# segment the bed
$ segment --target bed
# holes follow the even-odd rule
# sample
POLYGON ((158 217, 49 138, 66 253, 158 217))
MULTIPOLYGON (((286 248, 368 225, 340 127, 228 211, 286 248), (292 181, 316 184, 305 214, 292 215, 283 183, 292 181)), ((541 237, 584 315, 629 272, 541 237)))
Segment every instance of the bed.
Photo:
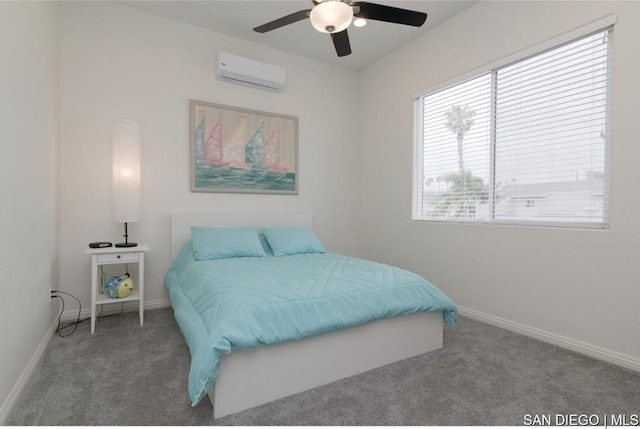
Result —
POLYGON ((412 286, 417 275, 395 268, 328 252, 259 257, 221 259, 197 261, 198 239, 191 240, 191 227, 238 228, 298 227, 312 229, 312 214, 300 212, 240 212, 219 212, 215 213, 177 213, 171 217, 171 246, 172 264, 165 279, 176 318, 191 352, 191 367, 189 377, 189 392, 193 406, 209 395, 215 419, 230 414, 442 347, 443 318, 452 328, 455 324, 456 307, 441 291, 429 284, 428 292, 412 286), (402 293, 394 288, 381 288, 371 304, 364 304, 365 277, 372 277, 384 284, 401 279, 402 293), (373 313, 373 321, 361 321, 359 311, 373 313), (318 317, 320 326, 307 325, 307 318, 318 317), (397 297, 406 302, 382 307, 382 301, 391 303, 397 297), (425 293, 433 301, 416 304, 425 293), (242 287, 229 284, 237 281, 242 287), (223 307, 221 299, 227 300, 223 307))

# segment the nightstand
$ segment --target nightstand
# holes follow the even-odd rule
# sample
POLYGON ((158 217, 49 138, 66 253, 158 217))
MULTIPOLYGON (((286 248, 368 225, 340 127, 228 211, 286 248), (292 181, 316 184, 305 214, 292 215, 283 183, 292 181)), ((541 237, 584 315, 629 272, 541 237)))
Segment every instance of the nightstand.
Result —
POLYGON ((144 310, 144 252, 150 250, 149 245, 139 245, 134 247, 89 248, 85 252, 91 255, 92 259, 91 304, 91 334, 95 333, 96 311, 96 306, 102 304, 111 304, 121 302, 138 301, 139 311, 140 326, 143 326, 144 310), (102 285, 99 267, 114 264, 138 264, 138 278, 133 291, 130 295, 124 298, 111 298, 102 293, 101 286, 102 285))

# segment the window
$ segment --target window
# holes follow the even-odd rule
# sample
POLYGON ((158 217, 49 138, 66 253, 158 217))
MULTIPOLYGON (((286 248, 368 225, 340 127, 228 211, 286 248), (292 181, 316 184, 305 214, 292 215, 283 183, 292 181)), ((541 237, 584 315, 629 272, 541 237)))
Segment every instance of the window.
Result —
POLYGON ((491 70, 472 79, 416 99, 416 138, 414 175, 413 220, 423 220, 506 223, 603 228, 608 226, 608 193, 611 99, 611 50, 612 26, 526 58, 491 70))

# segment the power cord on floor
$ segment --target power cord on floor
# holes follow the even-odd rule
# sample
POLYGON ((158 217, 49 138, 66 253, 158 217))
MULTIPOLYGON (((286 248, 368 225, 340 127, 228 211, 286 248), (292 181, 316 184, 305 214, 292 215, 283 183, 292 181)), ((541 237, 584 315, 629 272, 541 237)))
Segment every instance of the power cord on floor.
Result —
MULTIPOLYGON (((91 319, 90 317, 80 319, 81 309, 81 304, 80 300, 71 294, 62 291, 52 290, 51 293, 51 298, 60 298, 62 305, 58 318, 58 325, 56 329, 57 336, 66 337, 72 335, 76 331, 79 324, 91 319), (61 294, 69 296, 76 300, 78 304, 78 314, 76 320, 63 324, 61 320, 65 307, 65 302, 64 297, 58 294, 61 294), (72 331, 68 333, 63 333, 63 330, 73 327, 72 331)), ((124 302, 122 302, 120 313, 113 314, 105 316, 102 316, 103 306, 101 306, 101 311, 96 317, 96 321, 101 318, 109 317, 119 315, 124 312, 124 302)))
POLYGON ((76 330, 79 324, 91 318, 80 319, 81 309, 81 303, 79 299, 72 295, 63 291, 51 290, 51 298, 60 298, 62 305, 58 318, 58 324, 56 332, 60 337, 65 337, 73 334, 76 330), (62 324, 61 318, 65 308, 65 299, 59 294, 63 294, 71 297, 78 302, 78 315, 76 321, 69 322, 64 324, 62 324), (63 331, 64 330, 73 326, 73 329, 70 333, 64 334, 63 331))

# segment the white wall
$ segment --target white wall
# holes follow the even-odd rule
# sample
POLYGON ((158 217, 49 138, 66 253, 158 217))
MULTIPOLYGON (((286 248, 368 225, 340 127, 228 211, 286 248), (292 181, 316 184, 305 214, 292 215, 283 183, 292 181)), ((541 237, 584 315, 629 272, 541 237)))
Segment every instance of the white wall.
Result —
POLYGON ((49 304, 49 286, 57 287, 57 173, 58 97, 58 4, 43 2, 0 2, 0 122, 0 237, 0 273, 1 277, 0 324, 0 421, 11 400, 9 395, 41 342, 52 321, 52 311, 55 307, 49 304))
POLYGON ((461 306, 640 359, 640 277, 639 273, 640 243, 640 194, 636 187, 640 181, 638 131, 638 112, 640 64, 637 43, 640 38, 640 2, 487 2, 483 1, 365 70, 362 77, 361 166, 361 192, 360 255, 386 262, 390 257, 394 263, 422 274, 450 295, 461 306), (611 206, 610 231, 511 227, 411 222, 412 151, 413 139, 413 97, 416 93, 612 13, 617 14, 614 48, 614 112, 611 178, 611 206))
POLYGON ((320 238, 329 249, 355 255, 357 248, 357 193, 358 177, 357 128, 353 125, 358 105, 356 72, 338 68, 116 4, 67 2, 61 5, 60 74, 61 107, 60 140, 60 261, 61 288, 80 298, 87 309, 90 301, 90 257, 84 253, 89 241, 121 241, 122 225, 111 220, 111 126, 113 117, 131 117, 142 122, 142 222, 129 225, 130 240, 149 244, 152 250, 146 257, 145 298, 150 305, 169 299, 162 282, 170 261, 169 228, 170 214, 175 211, 240 210, 298 210, 314 212, 314 225, 320 238), (191 193, 189 189, 189 99, 299 116, 299 195, 259 195, 191 193), (215 80, 215 58, 220 50, 285 67, 288 83, 280 94, 215 80))

